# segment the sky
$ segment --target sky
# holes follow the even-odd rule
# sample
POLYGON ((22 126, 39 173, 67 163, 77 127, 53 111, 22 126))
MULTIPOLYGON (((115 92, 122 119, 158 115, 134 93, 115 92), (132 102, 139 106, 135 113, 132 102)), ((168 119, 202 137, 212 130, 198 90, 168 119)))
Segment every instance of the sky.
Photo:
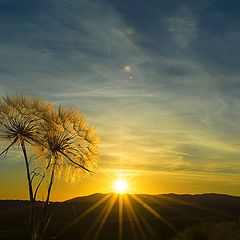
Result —
MULTIPOLYGON (((89 121, 97 130, 97 135, 101 137, 99 165, 92 176, 83 176, 73 184, 60 179, 55 182, 52 200, 60 201, 75 197, 99 192, 106 193, 114 191, 113 182, 122 177, 128 181, 128 192, 153 194, 170 193, 196 193, 213 192, 240 195, 240 77, 240 3, 236 0, 151 0, 147 1, 139 0, 41 0, 37 1, 25 0, 0 0, 0 96, 19 94, 38 96, 56 105, 71 106, 87 115, 89 121), (124 71, 129 65, 131 72, 124 71)), ((21 151, 15 147, 5 158, 0 156, 0 199, 28 199, 24 162, 21 151)), ((44 196, 44 188, 38 199, 44 196)))

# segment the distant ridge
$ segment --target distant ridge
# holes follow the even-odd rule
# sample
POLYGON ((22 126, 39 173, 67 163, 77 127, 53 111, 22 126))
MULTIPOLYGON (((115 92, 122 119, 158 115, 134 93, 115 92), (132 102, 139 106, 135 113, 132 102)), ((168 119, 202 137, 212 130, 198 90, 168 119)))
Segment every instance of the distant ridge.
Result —
POLYGON ((165 195, 172 196, 193 196, 197 197, 202 196, 216 196, 220 197, 218 196, 227 197, 235 197, 240 198, 240 196, 235 196, 226 194, 210 193, 194 194, 181 194, 169 193, 167 194, 157 194, 157 196, 161 196, 165 195))
POLYGON ((82 202, 83 201, 89 202, 90 201, 94 201, 94 202, 99 200, 105 196, 106 194, 99 193, 95 193, 90 195, 85 196, 81 196, 70 199, 63 202, 64 203, 76 203, 80 201, 82 202))
MULTIPOLYGON (((167 194, 158 194, 154 195, 148 194, 127 194, 130 195, 135 195, 139 197, 148 198, 155 198, 166 199, 166 198, 179 200, 190 201, 205 201, 203 200, 210 201, 240 201, 240 197, 238 196, 234 196, 226 194, 211 193, 193 194, 181 194, 169 193, 167 194)), ((99 200, 108 194, 98 193, 94 193, 94 194, 83 196, 76 197, 65 201, 62 203, 70 203, 87 202, 92 201, 94 202, 99 200)), ((113 194, 115 193, 111 193, 109 194, 113 194)))
MULTIPOLYGON (((153 194, 155 195, 147 194, 127 194, 130 195, 135 195, 139 197, 151 197, 156 198, 166 197, 178 199, 185 199, 183 198, 190 199, 220 199, 233 199, 240 200, 240 196, 236 196, 225 194, 212 193, 192 194, 180 194, 172 193, 168 193, 166 194, 153 194)), ((89 195, 76 197, 63 201, 62 203, 66 203, 84 201, 96 201, 102 198, 108 194, 100 193, 95 193, 89 195)), ((30 201, 28 200, 22 200, 18 199, 14 200, 8 199, 0 199, 0 203, 1 201, 10 202, 8 203, 13 202, 26 203, 30 201)), ((60 201, 52 201, 56 203, 61 203, 60 201)), ((43 201, 36 201, 40 203, 43 201)), ((107 193, 110 194, 115 194, 113 193, 107 193)))

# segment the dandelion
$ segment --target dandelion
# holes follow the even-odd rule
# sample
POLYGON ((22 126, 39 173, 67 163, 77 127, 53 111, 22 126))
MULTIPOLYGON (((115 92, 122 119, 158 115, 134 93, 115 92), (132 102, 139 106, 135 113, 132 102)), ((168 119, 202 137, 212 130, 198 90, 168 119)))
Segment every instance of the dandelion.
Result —
POLYGON ((31 99, 25 96, 7 96, 0 99, 0 139, 6 141, 7 145, 0 155, 7 154, 10 149, 16 145, 20 146, 23 152, 25 162, 30 201, 30 216, 29 220, 32 239, 42 239, 49 221, 44 219, 45 215, 50 199, 52 188, 56 174, 61 175, 63 169, 72 174, 66 176, 73 179, 77 176, 81 176, 83 172, 91 173, 96 164, 98 159, 97 146, 99 139, 95 134, 94 129, 90 127, 85 116, 74 110, 70 107, 63 109, 61 105, 56 109, 50 104, 42 101, 38 98, 31 99), (49 174, 49 181, 46 198, 44 204, 42 218, 38 224, 35 223, 33 204, 36 199, 37 193, 44 179, 49 174), (30 146, 32 149, 32 155, 36 158, 34 163, 28 160, 27 150, 30 146), (33 181, 36 176, 41 176, 41 177, 33 190, 33 181), (41 167, 35 167, 31 172, 30 165, 36 163, 37 161, 41 167))

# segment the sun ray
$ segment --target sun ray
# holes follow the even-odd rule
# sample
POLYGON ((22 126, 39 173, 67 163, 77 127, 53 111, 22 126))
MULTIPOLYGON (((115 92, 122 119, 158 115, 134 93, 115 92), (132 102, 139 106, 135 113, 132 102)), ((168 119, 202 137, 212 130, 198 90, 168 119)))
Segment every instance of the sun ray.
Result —
POLYGON ((122 223, 123 217, 123 195, 121 194, 119 194, 119 240, 122 240, 123 227, 122 223))
POLYGON ((91 212, 101 204, 105 201, 112 196, 112 194, 108 194, 101 199, 95 203, 89 208, 70 223, 61 231, 55 236, 58 237, 68 230, 69 229, 74 225, 77 223, 88 214, 91 212))
POLYGON ((129 208, 128 207, 127 203, 124 198, 124 202, 126 206, 126 211, 130 224, 134 238, 134 239, 138 240, 135 228, 135 226, 133 218, 129 208))
MULTIPOLYGON (((145 227, 145 229, 147 229, 150 234, 151 232, 151 234, 153 237, 153 239, 157 239, 157 237, 156 233, 148 221, 144 217, 140 212, 138 215, 138 216, 142 223, 145 227)), ((138 209, 135 210, 137 214, 137 212, 136 210, 138 209)))
POLYGON ((111 198, 110 202, 111 201, 108 206, 108 207, 107 211, 106 211, 104 216, 97 230, 93 239, 95 240, 99 238, 98 237, 105 223, 106 222, 109 215, 117 199, 117 195, 115 195, 111 198))
POLYGON ((126 203, 130 211, 131 216, 132 214, 133 219, 135 222, 137 227, 143 238, 143 239, 147 239, 142 227, 140 222, 133 207, 131 202, 128 196, 126 194, 125 199, 126 203))
MULTIPOLYGON (((203 210, 215 213, 217 213, 218 212, 211 209, 206 208, 199 205, 188 202, 181 200, 176 199, 166 196, 159 196, 160 199, 169 200, 167 201, 172 201, 172 202, 193 207, 203 210)), ((176 208, 170 204, 166 204, 165 207, 171 210, 176 212, 177 213, 182 215, 186 215, 186 212, 184 212, 176 208)), ((152 196, 148 196, 149 200, 158 204, 160 204, 160 200, 152 196)))
POLYGON ((84 236, 83 239, 89 239, 89 235, 93 232, 94 232, 97 226, 101 220, 108 209, 110 205, 113 198, 113 194, 112 197, 108 200, 108 204, 107 202, 106 204, 100 212, 98 216, 88 229, 88 230, 84 236))
POLYGON ((135 195, 131 195, 131 197, 141 204, 146 210, 147 210, 154 216, 163 222, 178 234, 181 234, 181 236, 184 240, 187 240, 185 236, 182 235, 178 230, 178 229, 165 219, 156 211, 146 203, 137 196, 135 195))
MULTIPOLYGON (((211 212, 216 214, 220 214, 226 217, 232 217, 232 215, 230 214, 225 213, 218 210, 212 209, 193 203, 182 200, 177 199, 167 196, 160 195, 159 197, 163 199, 170 200, 170 201, 184 205, 185 205, 197 208, 202 210, 211 212)), ((155 201, 157 201, 156 199, 155 201)))
MULTIPOLYGON (((181 212, 180 210, 175 208, 170 205, 166 204, 165 206, 166 208, 171 210, 174 211, 179 214, 186 215, 186 212, 185 214, 182 210, 181 212)), ((148 199, 157 204, 161 204, 160 200, 155 198, 155 197, 149 195, 148 198, 148 199)), ((164 197, 163 199, 165 199, 164 197)))
POLYGON ((156 233, 152 227, 144 217, 143 215, 142 217, 141 211, 137 211, 137 209, 135 209, 136 214, 138 214, 138 218, 140 219, 142 223, 148 231, 149 232, 151 233, 155 240, 156 237, 157 239, 156 233))

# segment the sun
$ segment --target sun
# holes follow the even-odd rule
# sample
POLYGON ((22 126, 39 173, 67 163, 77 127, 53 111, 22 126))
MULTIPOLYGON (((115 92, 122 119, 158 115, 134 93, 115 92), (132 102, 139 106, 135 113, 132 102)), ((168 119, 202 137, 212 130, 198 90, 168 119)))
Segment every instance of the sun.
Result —
POLYGON ((121 194, 125 193, 125 192, 127 188, 127 182, 124 180, 119 180, 115 182, 115 189, 117 193, 121 194))

